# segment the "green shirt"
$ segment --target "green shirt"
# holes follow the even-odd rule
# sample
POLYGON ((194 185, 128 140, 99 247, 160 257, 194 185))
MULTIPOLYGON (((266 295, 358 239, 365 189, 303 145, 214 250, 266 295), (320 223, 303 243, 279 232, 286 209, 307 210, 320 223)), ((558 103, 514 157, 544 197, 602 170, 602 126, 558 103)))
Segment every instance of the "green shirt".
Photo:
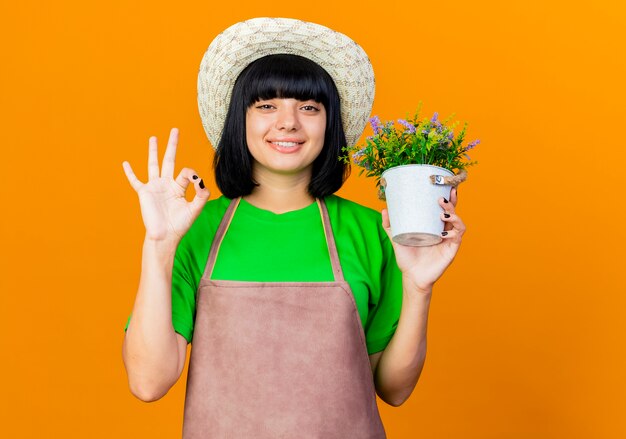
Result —
MULTIPOLYGON (((245 201, 241 200, 220 248, 212 276, 214 280, 256 281, 261 282, 298 281, 321 282, 334 280, 327 243, 325 239, 320 211, 316 202, 299 210, 278 214, 258 208, 245 201)), ((391 243, 382 226, 380 214, 374 210, 333 195, 325 199, 343 273, 352 290, 366 338, 368 354, 384 350, 396 330, 402 304, 402 281, 391 243)), ((199 216, 179 244, 174 261, 172 277, 172 317, 174 330, 191 342, 195 315, 195 295, 205 268, 213 237, 231 199, 222 196, 208 202, 199 216)))

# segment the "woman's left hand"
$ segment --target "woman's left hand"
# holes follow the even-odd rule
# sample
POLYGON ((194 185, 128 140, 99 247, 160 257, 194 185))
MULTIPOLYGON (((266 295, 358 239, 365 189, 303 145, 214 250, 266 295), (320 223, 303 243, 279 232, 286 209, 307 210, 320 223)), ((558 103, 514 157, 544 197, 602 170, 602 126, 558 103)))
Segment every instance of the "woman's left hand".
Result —
MULTIPOLYGON (((443 239, 438 245, 419 247, 405 246, 392 241, 398 266, 402 272, 404 281, 410 281, 419 291, 427 294, 431 292, 433 285, 441 276, 454 259, 461 243, 462 236, 466 229, 464 223, 455 213, 455 209, 457 202, 457 190, 453 187, 449 200, 446 204, 443 197, 439 199, 439 204, 445 210, 441 214, 441 218, 445 223, 443 239), (444 214, 450 215, 447 219, 444 214)), ((387 210, 382 210, 383 226, 391 241, 391 230, 387 210)))

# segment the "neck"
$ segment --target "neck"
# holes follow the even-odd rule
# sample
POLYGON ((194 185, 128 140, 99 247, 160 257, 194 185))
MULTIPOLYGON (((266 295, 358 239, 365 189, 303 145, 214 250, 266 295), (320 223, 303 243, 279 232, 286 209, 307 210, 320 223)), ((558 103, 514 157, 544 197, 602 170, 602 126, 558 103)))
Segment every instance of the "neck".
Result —
POLYGON ((311 177, 311 170, 309 169, 301 173, 295 174, 281 174, 271 173, 259 166, 255 166, 253 173, 254 179, 259 185, 254 188, 251 194, 243 197, 248 202, 256 207, 270 211, 278 214, 300 209, 306 207, 316 200, 308 192, 308 187, 311 177))

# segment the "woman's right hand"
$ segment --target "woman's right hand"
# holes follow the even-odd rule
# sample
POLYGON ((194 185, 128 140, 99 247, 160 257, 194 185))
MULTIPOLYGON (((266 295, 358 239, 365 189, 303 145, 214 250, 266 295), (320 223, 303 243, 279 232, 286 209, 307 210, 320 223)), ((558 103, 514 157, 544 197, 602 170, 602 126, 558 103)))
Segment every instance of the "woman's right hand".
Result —
POLYGON ((159 169, 157 151, 157 139, 153 135, 149 140, 148 171, 148 182, 144 184, 137 179, 128 161, 123 161, 123 167, 130 184, 137 193, 139 197, 142 216, 146 231, 146 239, 178 244, 198 216, 209 197, 210 193, 194 170, 189 168, 183 168, 175 180, 173 177, 175 162, 176 149, 178 141, 178 128, 172 128, 163 161, 162 169, 159 176, 159 169), (193 183, 196 194, 195 198, 190 202, 186 200, 185 193, 189 183, 193 183))

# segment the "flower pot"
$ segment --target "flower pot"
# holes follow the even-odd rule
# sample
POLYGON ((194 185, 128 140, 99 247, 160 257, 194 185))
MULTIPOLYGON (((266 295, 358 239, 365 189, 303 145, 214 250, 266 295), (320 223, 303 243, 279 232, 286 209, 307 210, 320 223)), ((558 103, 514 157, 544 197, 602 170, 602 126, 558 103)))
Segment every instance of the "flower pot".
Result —
POLYGON ((443 210, 438 202, 440 197, 444 197, 449 200, 452 186, 440 184, 434 184, 431 180, 431 175, 454 176, 453 172, 437 166, 416 164, 417 165, 405 165, 387 169, 381 176, 385 182, 385 193, 393 241, 400 244, 410 246, 428 246, 437 244, 442 241, 441 233, 444 229, 445 223, 440 219, 440 214, 443 210))

